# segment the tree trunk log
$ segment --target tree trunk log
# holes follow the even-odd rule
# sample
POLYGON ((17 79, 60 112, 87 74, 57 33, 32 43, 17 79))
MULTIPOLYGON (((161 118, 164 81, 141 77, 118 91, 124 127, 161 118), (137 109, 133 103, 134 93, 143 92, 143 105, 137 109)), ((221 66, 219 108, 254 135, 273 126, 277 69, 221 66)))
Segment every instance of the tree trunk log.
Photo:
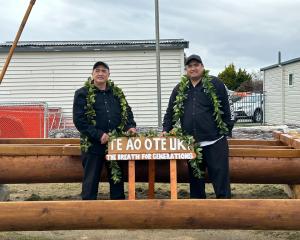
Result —
POLYGON ((263 230, 300 230, 300 200, 214 200, 159 200, 115 201, 108 200, 96 201, 66 201, 32 202, 16 202, 0 203, 0 231, 64 230, 87 229, 230 229, 263 230))

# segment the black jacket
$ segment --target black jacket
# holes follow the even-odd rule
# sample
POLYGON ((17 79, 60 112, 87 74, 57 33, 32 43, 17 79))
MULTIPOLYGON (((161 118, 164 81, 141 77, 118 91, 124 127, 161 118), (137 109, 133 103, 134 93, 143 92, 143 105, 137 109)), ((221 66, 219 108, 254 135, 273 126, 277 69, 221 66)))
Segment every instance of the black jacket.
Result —
MULTIPOLYGON (((203 86, 201 82, 194 87, 190 81, 189 83, 189 87, 187 91, 187 98, 184 102, 184 113, 180 120, 181 120, 181 126, 185 133, 193 136, 197 142, 202 141, 211 141, 216 139, 222 136, 219 132, 215 119, 213 115, 214 111, 214 107, 209 95, 204 92, 203 86)), ((222 81, 217 78, 212 76, 212 80, 211 81, 215 88, 218 99, 220 102, 221 106, 220 110, 223 112, 222 117, 228 128, 230 133, 233 127, 234 122, 231 120, 231 116, 227 92, 225 87, 222 81)), ((173 127, 173 111, 174 103, 179 87, 179 83, 174 89, 171 95, 169 100, 169 104, 164 118, 163 126, 163 130, 169 132, 173 127)))
MULTIPOLYGON (((86 105, 87 90, 84 86, 75 92, 73 106, 73 121, 76 127, 80 133, 88 137, 92 145, 89 149, 89 152, 93 153, 104 154, 106 145, 99 142, 103 134, 111 131, 115 129, 120 125, 121 121, 121 111, 119 99, 113 95, 111 89, 101 90, 97 89, 95 93, 96 95, 94 107, 96 114, 96 126, 89 124, 87 118, 85 109, 86 105)), ((124 130, 127 131, 129 128, 136 127, 136 124, 134 120, 133 114, 129 105, 128 105, 127 109, 128 117, 127 124, 124 130)))

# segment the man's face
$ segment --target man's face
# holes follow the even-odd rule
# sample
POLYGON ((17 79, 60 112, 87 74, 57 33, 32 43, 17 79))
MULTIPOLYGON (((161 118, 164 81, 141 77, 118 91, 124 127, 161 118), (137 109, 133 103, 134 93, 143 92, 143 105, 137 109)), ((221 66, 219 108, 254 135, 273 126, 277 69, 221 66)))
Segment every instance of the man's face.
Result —
POLYGON ((108 79, 109 78, 110 74, 109 70, 104 67, 104 66, 101 65, 99 66, 93 70, 92 75, 95 85, 102 84, 106 83, 106 82, 108 79))
POLYGON ((191 60, 187 66, 186 64, 186 68, 187 76, 192 80, 197 80, 201 78, 203 74, 204 70, 204 66, 202 64, 195 60, 191 60))

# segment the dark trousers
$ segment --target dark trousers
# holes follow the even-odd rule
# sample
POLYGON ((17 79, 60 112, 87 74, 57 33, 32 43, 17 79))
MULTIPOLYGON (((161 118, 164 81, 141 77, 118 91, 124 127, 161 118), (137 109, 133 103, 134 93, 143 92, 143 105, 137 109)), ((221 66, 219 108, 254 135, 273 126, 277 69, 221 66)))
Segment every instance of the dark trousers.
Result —
MULTIPOLYGON (((212 182, 216 198, 231 198, 231 193, 229 175, 229 156, 228 142, 225 136, 221 139, 212 145, 202 147, 202 151, 203 157, 202 161, 203 163, 201 167, 204 172, 207 168, 209 178, 212 182)), ((203 178, 199 179, 194 177, 190 164, 188 164, 189 168, 190 188, 190 198, 206 198, 205 187, 205 179, 203 178)))
POLYGON ((111 178, 111 172, 109 166, 109 162, 105 160, 105 154, 99 155, 100 154, 84 153, 82 155, 82 163, 84 170, 83 180, 82 185, 82 200, 96 200, 98 192, 98 187, 103 166, 105 164, 107 171, 108 175, 108 179, 110 186, 110 198, 114 200, 119 199, 125 199, 124 190, 124 182, 122 179, 119 183, 115 184, 111 178))

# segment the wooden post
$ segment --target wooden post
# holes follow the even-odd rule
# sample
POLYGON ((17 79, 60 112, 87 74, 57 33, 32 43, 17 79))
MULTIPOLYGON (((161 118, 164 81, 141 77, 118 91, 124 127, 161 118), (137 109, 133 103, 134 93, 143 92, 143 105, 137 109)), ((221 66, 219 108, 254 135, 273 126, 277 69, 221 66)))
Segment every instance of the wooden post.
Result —
POLYGON ((128 163, 128 199, 131 200, 135 200, 135 161, 133 160, 129 160, 128 163))
POLYGON ((296 199, 300 199, 300 185, 291 185, 291 188, 293 192, 295 200, 296 199))
POLYGON ((155 193, 154 195, 155 189, 155 161, 151 160, 149 160, 148 163, 148 179, 149 177, 148 182, 148 198, 150 199, 154 199, 155 193))
POLYGON ((171 198, 172 200, 176 200, 177 198, 177 164, 176 160, 170 160, 170 182, 171 194, 171 198))
POLYGON ((1 84, 11 59, 15 49, 19 40, 26 23, 32 9, 34 4, 35 4, 36 0, 31 0, 26 12, 24 16, 18 31, 12 46, 11 47, 5 63, 2 70, 0 77, 0 84, 1 84))
MULTIPOLYGON (((293 185, 288 185, 288 189, 289 188, 291 193, 290 197, 297 199, 300 199, 300 184, 295 184, 293 185)), ((293 148, 298 149, 300 149, 300 138, 298 136, 298 132, 295 138, 292 136, 293 139, 291 140, 292 142, 291 144, 293 148)))
POLYGON ((289 197, 295 199, 300 199, 300 185, 284 185, 284 190, 289 197))

